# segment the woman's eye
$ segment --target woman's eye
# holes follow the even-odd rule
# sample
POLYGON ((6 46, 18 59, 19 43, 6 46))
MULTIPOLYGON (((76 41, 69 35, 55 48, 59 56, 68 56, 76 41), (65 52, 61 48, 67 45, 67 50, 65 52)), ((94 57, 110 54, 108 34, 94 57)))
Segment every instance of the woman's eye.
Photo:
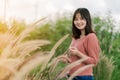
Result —
POLYGON ((76 18, 75 21, 80 20, 84 20, 82 18, 78 18, 80 19, 76 18))
POLYGON ((75 20, 78 20, 76 17, 75 20))

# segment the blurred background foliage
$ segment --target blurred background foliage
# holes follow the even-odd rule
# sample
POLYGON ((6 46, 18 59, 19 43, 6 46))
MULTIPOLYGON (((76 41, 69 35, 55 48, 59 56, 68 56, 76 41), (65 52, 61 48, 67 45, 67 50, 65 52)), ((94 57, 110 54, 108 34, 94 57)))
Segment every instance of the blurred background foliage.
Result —
MULTIPOLYGON (((114 70, 112 74, 111 80, 119 80, 120 78, 120 60, 120 31, 115 31, 115 29, 113 28, 118 27, 120 30, 120 25, 115 26, 117 25, 112 17, 113 16, 108 15, 104 17, 96 16, 94 16, 92 17, 93 21, 93 27, 97 35, 100 42, 101 49, 105 56, 107 56, 109 58, 113 57, 112 58, 114 66, 114 70)), ((50 50, 57 41, 66 34, 70 34, 69 38, 67 38, 57 50, 55 56, 57 56, 61 54, 69 47, 71 40, 71 35, 72 21, 72 17, 68 17, 64 16, 64 17, 56 19, 56 21, 48 20, 50 21, 40 27, 38 24, 34 31, 30 33, 30 34, 26 39, 26 40, 39 39, 46 39, 51 41, 51 44, 48 46, 41 47, 43 51, 50 50)), ((21 32, 27 27, 30 27, 23 21, 19 21, 13 20, 11 23, 11 27, 15 27, 13 28, 17 30, 16 36, 21 32)), ((0 34, 2 34, 7 31, 8 28, 9 30, 7 23, 2 23, 4 22, 0 21, 0 34)), ((34 74, 37 73, 38 69, 37 68, 35 72, 34 70, 34 74)), ((112 68, 110 67, 108 65, 108 68, 112 68)), ((107 65, 102 65, 105 66, 107 65)), ((101 78, 100 80, 102 80, 101 78)), ((104 78, 103 80, 105 80, 104 78)))

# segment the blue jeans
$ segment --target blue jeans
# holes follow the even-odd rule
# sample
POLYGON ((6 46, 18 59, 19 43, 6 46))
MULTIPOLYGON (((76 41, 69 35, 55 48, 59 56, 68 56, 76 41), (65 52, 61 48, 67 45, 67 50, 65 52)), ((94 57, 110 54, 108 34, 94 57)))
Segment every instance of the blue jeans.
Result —
POLYGON ((92 76, 77 76, 72 79, 74 80, 94 80, 94 77, 92 76))

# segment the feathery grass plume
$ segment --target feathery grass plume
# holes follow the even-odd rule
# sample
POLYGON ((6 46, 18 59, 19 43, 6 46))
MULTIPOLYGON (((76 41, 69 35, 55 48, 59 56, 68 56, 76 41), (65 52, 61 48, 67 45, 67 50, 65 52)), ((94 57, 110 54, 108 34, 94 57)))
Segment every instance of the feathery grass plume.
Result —
POLYGON ((68 36, 69 35, 66 35, 60 39, 53 47, 48 55, 48 57, 45 61, 44 63, 46 64, 42 64, 44 65, 40 67, 40 71, 36 73, 34 80, 51 80, 50 75, 49 77, 50 73, 49 71, 50 69, 50 65, 49 61, 50 63, 52 59, 51 59, 53 55, 54 55, 56 50, 60 45, 68 36))
POLYGON ((111 80, 112 73, 114 69, 114 67, 113 63, 114 63, 112 58, 113 57, 109 58, 104 55, 104 52, 101 52, 99 61, 97 65, 94 69, 94 72, 95 80, 102 80, 100 79, 105 80, 111 80))
POLYGON ((42 21, 46 20, 48 17, 44 17, 44 18, 38 20, 29 25, 31 27, 32 27, 41 22, 42 21))
POLYGON ((0 59, 0 67, 4 67, 10 71, 11 73, 15 73, 16 72, 15 67, 16 66, 18 66, 21 62, 21 60, 19 59, 0 59), (8 65, 9 65, 9 66, 8 67, 8 65))
POLYGON ((50 72, 53 72, 55 68, 58 64, 60 61, 66 62, 66 64, 69 60, 69 56, 70 50, 68 48, 63 54, 53 59, 50 64, 51 68, 50 67, 50 72))
MULTIPOLYGON (((48 56, 44 55, 45 56, 37 56, 34 58, 31 56, 29 56, 25 58, 25 56, 29 54, 31 52, 42 46, 50 43, 49 41, 45 40, 38 40, 24 41, 23 43, 23 39, 27 37, 25 36, 28 35, 33 29, 34 31, 34 27, 33 26, 39 22, 43 20, 43 19, 40 20, 36 22, 32 25, 32 29, 31 27, 27 27, 24 31, 19 34, 21 35, 15 36, 13 35, 17 32, 12 32, 10 31, 15 31, 14 30, 8 31, 7 32, 7 38, 6 35, 1 34, 0 37, 1 38, 2 36, 3 40, 5 40, 7 41, 3 43, 5 44, 0 45, 0 46, 5 45, 4 47, 0 47, 1 52, 0 55, 0 80, 11 80, 9 79, 14 80, 12 79, 17 80, 18 76, 20 76, 24 78, 25 74, 35 66, 39 64, 40 62, 41 64, 46 60, 44 59, 48 59, 48 56), (25 62, 25 61, 27 62, 24 65, 20 65, 25 62), (8 35, 9 31, 10 32, 12 33, 9 34, 11 35, 8 35), (29 60, 30 61, 27 61, 25 60, 29 60), (33 65, 32 63, 33 61, 33 65), (7 39, 9 40, 6 40, 7 39), (29 58, 31 59, 28 59, 29 58), (40 60, 42 61, 39 61, 40 60)), ((20 80, 22 80, 21 78, 20 80)))
POLYGON ((90 67, 95 66, 92 64, 88 64, 90 65, 87 65, 83 67, 80 68, 71 75, 68 79, 68 80, 72 80, 75 76, 78 76, 76 75, 87 69, 90 67))
POLYGON ((58 58, 53 59, 50 65, 51 66, 50 71, 51 72, 53 72, 56 67, 60 62, 63 62, 68 63, 66 62, 70 60, 67 58, 67 55, 61 55, 57 57, 58 58))
MULTIPOLYGON (((67 35, 63 36, 53 47, 50 52, 49 55, 48 60, 47 58, 45 66, 49 64, 48 63, 55 53, 56 50, 60 45, 69 35, 68 33, 67 35)), ((44 66, 43 70, 45 68, 44 66)))
POLYGON ((30 61, 33 59, 37 58, 35 57, 40 57, 40 59, 43 55, 43 57, 48 55, 45 54, 49 52, 39 52, 37 53, 32 56, 27 58, 20 64, 19 65, 17 68, 17 70, 20 70, 23 66, 24 65, 25 65, 30 61))
MULTIPOLYGON (((30 25, 30 27, 28 27, 22 32, 21 32, 20 36, 19 34, 17 38, 12 40, 12 39, 9 38, 8 41, 12 41, 7 45, 7 46, 6 50, 3 51, 4 53, 3 55, 6 55, 5 53, 6 53, 7 52, 7 56, 8 54, 7 50, 8 51, 12 49, 11 48, 18 44, 26 37, 28 37, 25 35, 28 35, 33 29, 34 31, 34 26, 41 21, 47 18, 43 18, 39 20, 30 25), (9 39, 10 39, 11 40, 9 40, 9 39)), ((11 30, 14 31, 14 30, 15 29, 11 30)), ((7 37, 9 37, 8 35, 7 37)), ((8 30, 8 32, 9 32, 9 31, 8 30)), ((6 39, 5 38, 5 40, 6 40, 6 39)))
POLYGON ((16 38, 15 43, 16 44, 20 42, 25 38, 28 36, 29 36, 29 34, 35 27, 34 26, 40 22, 46 19, 46 18, 47 17, 43 18, 39 20, 38 20, 32 24, 29 25, 20 35, 16 38))
POLYGON ((29 56, 29 53, 39 48, 44 45, 50 44, 50 42, 46 40, 29 40, 31 41, 24 42, 18 45, 14 46, 11 52, 12 53, 14 54, 11 54, 11 57, 17 56, 24 59, 28 54, 29 56), (31 47, 31 45, 32 45, 32 46, 31 47), (38 48, 38 46, 39 46, 39 47, 38 48))
POLYGON ((10 34, 6 33, 2 34, 0 34, 0 48, 1 50, 5 48, 10 42, 10 41, 14 39, 14 36, 10 34))
POLYGON ((61 73, 57 76, 56 80, 63 78, 67 73, 69 71, 76 66, 82 64, 80 63, 86 60, 85 58, 83 59, 81 59, 74 62, 66 66, 61 73))
POLYGON ((31 57, 26 61, 23 63, 25 64, 21 64, 19 68, 16 70, 18 71, 17 74, 14 74, 13 77, 12 76, 10 80, 24 80, 25 79, 25 75, 36 66, 39 64, 39 65, 43 65, 45 61, 48 57, 47 55, 41 55, 41 53, 36 55, 35 55, 31 57), (28 66, 29 66, 29 67, 28 68, 28 66))
POLYGON ((16 34, 19 29, 19 28, 15 26, 11 26, 11 28, 5 33, 9 34, 13 34, 11 35, 16 36, 16 34))
POLYGON ((56 50, 60 45, 69 35, 68 33, 67 35, 66 35, 57 42, 53 47, 50 52, 49 59, 53 56, 56 50))
POLYGON ((68 48, 63 54, 57 57, 51 61, 50 65, 51 67, 50 72, 53 72, 55 68, 60 61, 62 61, 66 63, 70 62, 69 55, 70 57, 70 50, 68 48))
POLYGON ((2 52, 1 55, 2 53, 1 58, 9 57, 17 57, 15 56, 19 57, 24 57, 30 53, 31 52, 35 50, 40 47, 41 46, 47 44, 51 43, 50 42, 46 40, 31 40, 33 41, 28 41, 17 45, 12 48, 9 46, 3 50, 3 54, 2 52), (32 45, 32 46, 31 47, 31 45, 32 45), (8 55, 8 53, 9 53, 9 54, 8 55), (14 56, 13 55, 14 53, 14 56), (17 55, 15 55, 15 54, 16 54, 17 55), (39 47, 38 47, 38 46, 39 46, 39 47))

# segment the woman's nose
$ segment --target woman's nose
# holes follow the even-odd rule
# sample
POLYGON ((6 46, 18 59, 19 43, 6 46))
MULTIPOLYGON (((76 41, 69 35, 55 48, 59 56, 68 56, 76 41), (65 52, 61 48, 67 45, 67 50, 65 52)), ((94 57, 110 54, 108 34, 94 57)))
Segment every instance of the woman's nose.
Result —
POLYGON ((77 23, 81 23, 81 20, 78 20, 77 23))

